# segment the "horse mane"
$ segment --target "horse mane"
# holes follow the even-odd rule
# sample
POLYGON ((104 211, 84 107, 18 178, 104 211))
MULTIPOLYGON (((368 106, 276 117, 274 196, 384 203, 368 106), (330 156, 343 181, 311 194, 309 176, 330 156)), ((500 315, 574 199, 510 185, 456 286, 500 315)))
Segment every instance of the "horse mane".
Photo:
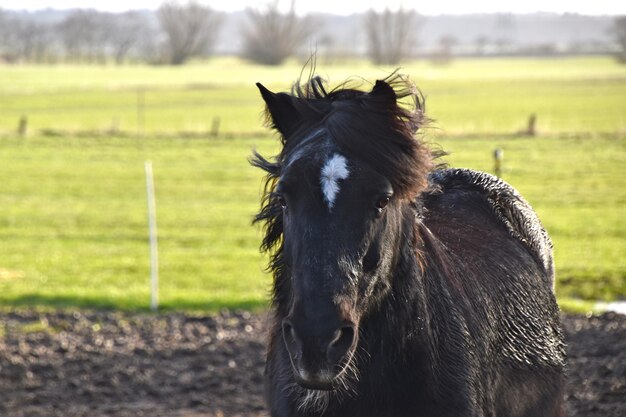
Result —
MULTIPOLYGON (((342 153, 362 161, 384 176, 391 182, 396 197, 412 201, 429 186, 428 175, 436 166, 435 159, 440 155, 434 153, 416 137, 417 132, 429 122, 425 115, 425 103, 423 95, 408 78, 396 71, 383 80, 377 81, 370 93, 364 91, 359 83, 351 79, 328 91, 325 82, 318 76, 310 76, 305 82, 297 81, 293 86, 289 95, 278 93, 290 101, 298 116, 295 130, 288 135, 281 133, 282 150, 271 161, 255 152, 250 160, 252 165, 262 169, 267 173, 261 209, 254 219, 254 223, 263 222, 265 234, 260 250, 272 254, 268 268, 277 277, 281 275, 285 267, 282 257, 282 209, 274 197, 274 189, 283 169, 284 163, 313 128, 324 129, 342 153)), ((268 108, 265 113, 267 124, 279 130, 268 108)), ((273 297, 287 296, 276 287, 273 297)))

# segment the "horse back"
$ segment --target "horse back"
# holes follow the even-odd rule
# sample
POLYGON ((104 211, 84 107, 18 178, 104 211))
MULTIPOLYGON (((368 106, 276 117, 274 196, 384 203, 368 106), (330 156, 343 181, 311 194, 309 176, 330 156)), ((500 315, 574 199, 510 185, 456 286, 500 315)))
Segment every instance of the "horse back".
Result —
POLYGON ((552 245, 550 238, 529 203, 511 186, 495 176, 482 172, 466 169, 445 169, 434 171, 430 177, 432 188, 431 197, 426 199, 427 212, 433 222, 442 221, 449 224, 455 219, 460 223, 452 227, 464 227, 463 225, 471 224, 476 228, 480 228, 480 224, 494 235, 496 229, 503 231, 513 240, 521 244, 540 266, 543 272, 543 276, 552 287, 554 283, 554 275, 552 245))

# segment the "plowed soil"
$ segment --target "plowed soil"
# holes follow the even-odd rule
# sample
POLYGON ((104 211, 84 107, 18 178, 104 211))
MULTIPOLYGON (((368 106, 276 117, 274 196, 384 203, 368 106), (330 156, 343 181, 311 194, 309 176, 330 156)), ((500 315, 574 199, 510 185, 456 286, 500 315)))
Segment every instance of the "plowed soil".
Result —
MULTIPOLYGON (((21 312, 0 314, 0 416, 15 417, 60 416, 66 417, 81 416, 149 417, 267 416, 262 397, 265 335, 264 329, 265 315, 245 312, 227 312, 207 317, 188 316, 180 314, 150 315, 97 312, 91 313, 52 313, 21 312)), ((600 316, 564 315, 563 319, 568 343, 569 365, 569 383, 567 402, 570 416, 591 417, 626 417, 626 316, 608 313, 600 316)))

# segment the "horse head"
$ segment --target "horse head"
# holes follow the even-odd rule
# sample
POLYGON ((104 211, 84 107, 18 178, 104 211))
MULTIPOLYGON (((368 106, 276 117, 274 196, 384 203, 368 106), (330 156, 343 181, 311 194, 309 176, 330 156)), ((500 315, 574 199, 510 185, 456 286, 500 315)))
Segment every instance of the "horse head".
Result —
POLYGON ((269 172, 264 206, 256 221, 266 221, 264 248, 273 254, 271 267, 274 271, 274 303, 281 317, 283 340, 291 362, 295 381, 303 387, 318 390, 331 390, 346 381, 358 345, 360 324, 389 292, 401 242, 409 240, 416 214, 414 203, 416 196, 427 187, 427 175, 433 164, 429 151, 414 139, 414 133, 423 121, 421 96, 400 76, 395 75, 389 79, 377 81, 369 93, 344 87, 327 93, 321 81, 316 77, 303 87, 296 87, 292 94, 274 93, 257 84, 267 105, 268 120, 281 135, 283 147, 273 163, 256 154, 251 163, 269 172), (408 97, 413 100, 413 107, 404 107, 398 100, 408 97))

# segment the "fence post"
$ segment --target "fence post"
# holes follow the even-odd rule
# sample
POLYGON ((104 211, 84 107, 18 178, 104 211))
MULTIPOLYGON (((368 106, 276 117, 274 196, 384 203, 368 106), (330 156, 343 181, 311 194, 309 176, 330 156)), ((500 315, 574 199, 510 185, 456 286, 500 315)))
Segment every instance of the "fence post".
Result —
POLYGON ((214 117, 212 121, 212 124, 210 136, 213 137, 217 137, 219 134, 219 130, 221 121, 220 117, 214 117))
POLYGON ((28 127, 28 122, 27 117, 26 115, 22 115, 19 120, 18 129, 18 135, 21 137, 25 137, 27 133, 28 127))
POLYGON ((493 153, 494 159, 494 167, 495 175, 500 178, 502 175, 502 164, 504 151, 500 148, 496 148, 493 153))
POLYGON ((526 133, 529 136, 536 136, 536 120, 537 118, 535 113, 533 113, 529 116, 528 123, 526 133))
POLYGON ((147 197, 149 232, 151 268, 150 280, 151 282, 151 311, 156 312, 158 308, 158 284, 159 280, 158 273, 158 255, 157 234, 156 211, 153 171, 151 161, 145 161, 144 168, 145 166, 147 197))

